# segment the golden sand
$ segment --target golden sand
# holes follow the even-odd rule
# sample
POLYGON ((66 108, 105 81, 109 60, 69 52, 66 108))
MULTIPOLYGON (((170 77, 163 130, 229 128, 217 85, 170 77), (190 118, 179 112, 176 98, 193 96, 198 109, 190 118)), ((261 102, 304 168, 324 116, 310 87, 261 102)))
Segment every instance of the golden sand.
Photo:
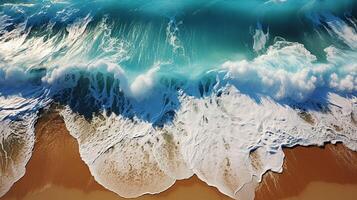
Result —
MULTIPOLYGON (((1 200, 116 200, 123 200, 125 199, 107 190, 97 183, 91 175, 88 168, 80 158, 77 143, 69 134, 60 116, 55 111, 42 116, 36 125, 36 141, 32 156, 26 168, 26 173, 10 190, 1 200)), ((357 191, 357 153, 349 151, 342 145, 327 145, 326 148, 310 147, 299 147, 291 149, 285 149, 286 157, 284 165, 284 173, 280 174, 268 172, 264 177, 263 182, 256 191, 256 200, 271 200, 282 199, 286 200, 317 199, 331 200, 340 199, 350 200, 355 199, 357 191)), ((134 199, 141 200, 229 200, 230 198, 218 192, 216 188, 211 187, 194 176, 187 180, 177 181, 174 186, 166 191, 156 195, 146 195, 134 199)))

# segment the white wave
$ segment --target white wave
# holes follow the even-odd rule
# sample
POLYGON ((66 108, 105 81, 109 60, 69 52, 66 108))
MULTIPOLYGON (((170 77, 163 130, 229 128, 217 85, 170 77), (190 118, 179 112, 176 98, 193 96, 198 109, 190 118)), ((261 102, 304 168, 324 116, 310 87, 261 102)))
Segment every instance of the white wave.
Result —
POLYGON ((14 95, 0 96, 0 167, 1 165, 0 174, 0 196, 3 196, 15 182, 19 180, 25 173, 25 167, 32 154, 32 150, 34 146, 35 139, 34 126, 37 119, 37 113, 40 108, 44 107, 50 103, 49 99, 44 97, 43 92, 41 92, 36 89, 32 89, 28 88, 28 92, 34 95, 34 98, 23 97, 19 95, 14 95), (42 97, 37 95, 43 95, 42 97))
POLYGON ((228 61, 223 64, 221 68, 228 70, 227 79, 231 79, 242 85, 241 88, 245 85, 263 93, 273 96, 276 99, 292 98, 298 100, 303 100, 314 91, 318 83, 318 77, 313 74, 313 63, 317 58, 304 48, 302 44, 282 41, 278 41, 272 46, 270 46, 266 53, 256 58, 252 61, 228 61))
POLYGON ((148 193, 154 194, 165 190, 173 184, 176 179, 186 178, 193 174, 185 168, 185 163, 180 159, 180 155, 175 146, 174 140, 166 139, 172 136, 159 130, 155 130, 150 123, 141 122, 136 119, 132 120, 117 116, 113 114, 108 117, 104 114, 94 118, 89 122, 68 108, 61 113, 71 134, 78 140, 82 159, 88 164, 91 172, 97 181, 107 188, 124 197, 136 197, 148 193))
POLYGON ((25 173, 25 167, 32 154, 32 151, 34 144, 35 139, 34 134, 34 125, 36 117, 32 116, 19 121, 15 122, 8 120, 0 121, 1 130, 0 131, 0 152, 1 158, 0 160, 2 169, 0 171, 0 196, 2 196, 9 190, 12 185, 22 177, 25 173))
MULTIPOLYGON (((180 99, 181 107, 177 112, 175 119, 171 124, 167 124, 162 128, 153 128, 151 124, 136 118, 128 119, 112 114, 108 117, 105 113, 95 116, 90 122, 72 111, 69 107, 62 111, 66 125, 72 135, 78 140, 82 159, 89 165, 91 172, 100 184, 124 197, 135 197, 147 193, 157 193, 166 189, 173 184, 175 180, 189 177, 194 173, 202 180, 211 185, 216 187, 225 194, 234 198, 253 199, 256 183, 261 181, 262 175, 268 170, 281 172, 284 155, 281 146, 310 145, 322 145, 326 142, 335 142, 340 141, 353 150, 357 150, 357 130, 355 124, 355 117, 357 113, 357 99, 347 99, 334 94, 329 94, 326 107, 306 112, 286 106, 278 104, 273 99, 263 98, 260 103, 241 93, 234 86, 227 86, 219 97, 214 95, 201 99, 183 95, 180 99)), ((320 103, 311 101, 306 107, 314 106, 317 108, 320 103)))
POLYGON ((135 79, 131 84, 130 87, 130 91, 133 96, 139 99, 145 98, 151 91, 155 84, 155 76, 160 68, 160 67, 158 64, 156 67, 152 67, 149 71, 143 74, 138 75, 135 79))
MULTIPOLYGON (((82 75, 81 73, 90 72, 92 78, 96 79, 96 75, 99 73, 108 74, 112 74, 116 80, 120 82, 121 89, 125 91, 130 92, 127 81, 127 77, 125 73, 122 68, 118 65, 110 62, 106 62, 105 60, 99 60, 91 64, 86 64, 66 65, 68 66, 63 65, 59 67, 54 68, 51 73, 48 74, 42 78, 43 83, 45 83, 53 87, 61 89, 72 88, 78 84, 77 82, 82 75)), ((93 87, 96 88, 95 83, 98 83, 98 80, 93 80, 93 87)), ((100 90, 95 90, 98 91, 100 90)))
MULTIPOLYGON (((19 27, 7 33, 0 38, 0 59, 1 69, 6 75, 8 69, 10 74, 14 70, 25 72, 33 68, 45 68, 47 71, 47 76, 51 76, 52 71, 61 68, 68 66, 82 65, 85 63, 99 62, 102 58, 106 62, 110 61, 115 64, 118 60, 125 60, 127 55, 123 41, 110 37, 111 31, 111 27, 107 24, 105 19, 91 32, 86 31, 88 24, 93 20, 89 15, 84 18, 79 18, 71 24, 66 27, 66 33, 60 32, 51 37, 47 38, 45 36, 29 37, 29 30, 25 30, 26 22, 19 25, 19 27), (104 51, 93 58, 89 58, 91 47, 100 40, 99 48, 104 51)), ((50 23, 46 28, 50 33, 54 24, 50 23)))
POLYGON ((324 89, 328 88, 333 91, 355 93, 357 90, 357 64, 353 61, 357 59, 356 47, 357 43, 357 34, 354 27, 339 21, 334 22, 329 22, 329 28, 345 42, 351 49, 342 49, 332 46, 325 48, 327 63, 318 62, 315 56, 308 51, 302 44, 294 42, 283 41, 278 41, 268 48, 264 54, 260 55, 251 61, 244 60, 234 61, 227 61, 222 65, 222 69, 229 71, 225 78, 233 82, 241 88, 249 88, 255 92, 271 96, 275 99, 279 100, 289 98, 298 101, 302 101, 306 99, 319 88, 324 89))

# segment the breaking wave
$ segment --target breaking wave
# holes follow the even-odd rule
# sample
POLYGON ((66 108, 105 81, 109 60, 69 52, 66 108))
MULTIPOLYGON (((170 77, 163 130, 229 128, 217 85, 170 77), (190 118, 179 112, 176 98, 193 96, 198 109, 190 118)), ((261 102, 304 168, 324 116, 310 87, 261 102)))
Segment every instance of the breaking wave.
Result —
POLYGON ((300 145, 322 145, 326 142, 342 142, 352 150, 357 150, 357 45, 356 2, 351 0, 336 1, 239 1, 183 1, 179 2, 147 1, 42 1, 11 1, 0 4, 0 179, 0 196, 6 193, 14 182, 24 175, 26 162, 30 159, 35 139, 34 126, 41 110, 55 104, 63 117, 70 134, 76 138, 79 144, 81 157, 97 181, 105 187, 124 197, 135 197, 148 193, 158 193, 170 187, 176 180, 188 178, 194 174, 230 197, 242 199, 253 199, 255 188, 267 170, 281 172, 284 155, 281 147, 300 145))

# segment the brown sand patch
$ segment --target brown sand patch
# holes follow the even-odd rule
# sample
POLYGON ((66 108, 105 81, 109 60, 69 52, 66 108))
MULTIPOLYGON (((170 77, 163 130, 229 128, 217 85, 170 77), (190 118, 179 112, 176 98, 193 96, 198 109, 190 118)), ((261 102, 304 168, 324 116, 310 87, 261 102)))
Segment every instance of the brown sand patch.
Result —
MULTIPOLYGON (((282 174, 280 174, 269 172, 264 175, 263 181, 257 189, 256 192, 256 200, 275 200, 298 196, 302 193, 301 195, 306 195, 303 193, 306 189, 308 193, 314 193, 316 199, 325 199, 325 195, 320 192, 321 188, 326 184, 326 190, 334 185, 328 185, 333 182, 337 185, 336 190, 346 190, 346 192, 342 192, 339 199, 348 199, 348 191, 352 190, 357 191, 357 153, 353 152, 349 150, 341 144, 336 145, 328 144, 323 148, 319 147, 299 147, 284 149, 286 157, 284 164, 284 169, 282 174), (345 188, 342 186, 346 184, 350 184, 345 188), (319 182, 319 184, 314 183, 319 182)), ((334 191, 333 188, 330 192, 334 191)))
POLYGON ((238 178, 234 172, 234 171, 232 168, 230 160, 227 156, 224 160, 223 164, 220 168, 224 170, 223 174, 224 186, 228 188, 229 188, 230 191, 235 191, 237 187, 238 189, 239 182, 238 178))
POLYGON ((311 114, 305 111, 301 111, 303 112, 299 112, 298 114, 300 117, 301 118, 306 122, 312 125, 316 124, 315 123, 315 121, 311 114))
POLYGON ((357 194, 357 192, 356 185, 351 185, 321 182, 312 182, 308 184, 308 185, 303 191, 302 193, 301 193, 297 196, 284 199, 282 200, 316 200, 320 199, 327 200, 341 200, 339 199, 348 200, 356 200, 357 194))
POLYGON ((254 150, 256 151, 251 152, 249 155, 250 160, 253 168, 258 171, 259 170, 261 170, 263 165, 259 154, 258 155, 258 150, 254 150))

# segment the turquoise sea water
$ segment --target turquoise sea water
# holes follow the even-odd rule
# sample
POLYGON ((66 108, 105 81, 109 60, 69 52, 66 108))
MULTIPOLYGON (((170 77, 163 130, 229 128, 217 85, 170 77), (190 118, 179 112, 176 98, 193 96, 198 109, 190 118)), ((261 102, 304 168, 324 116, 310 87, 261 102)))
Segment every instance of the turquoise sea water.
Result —
MULTIPOLYGON (((166 65, 158 71, 165 76, 182 76, 186 78, 197 78, 211 69, 218 69, 223 62, 230 60, 251 60, 260 55, 277 40, 285 40, 291 42, 299 42, 322 62, 325 60, 326 53, 322 50, 331 45, 346 47, 340 39, 329 34, 327 22, 342 22, 352 26, 356 4, 355 1, 346 0, 337 2, 333 1, 178 1, 106 1, 9 1, 1 4, 1 39, 3 48, 8 47, 7 52, 2 55, 3 65, 14 65, 27 70, 35 68, 46 69, 48 74, 57 67, 56 62, 64 65, 80 63, 87 64, 104 59, 111 63, 119 65, 125 72, 130 82, 139 74, 143 73, 157 65, 166 65), (254 51, 254 35, 260 31, 264 33, 256 36, 269 36, 258 51, 254 51), (25 37, 24 41, 16 41, 19 46, 15 46, 8 40, 19 40, 20 37, 25 37), (29 55, 34 48, 41 53, 35 56, 29 55), (20 59, 19 54, 26 54, 30 56, 20 59), (41 46, 32 46, 32 42, 41 46), (23 42, 28 45, 19 45, 23 42), (12 62, 6 63, 10 58, 12 62)), ((260 38, 256 38, 256 43, 262 42, 260 38)))

